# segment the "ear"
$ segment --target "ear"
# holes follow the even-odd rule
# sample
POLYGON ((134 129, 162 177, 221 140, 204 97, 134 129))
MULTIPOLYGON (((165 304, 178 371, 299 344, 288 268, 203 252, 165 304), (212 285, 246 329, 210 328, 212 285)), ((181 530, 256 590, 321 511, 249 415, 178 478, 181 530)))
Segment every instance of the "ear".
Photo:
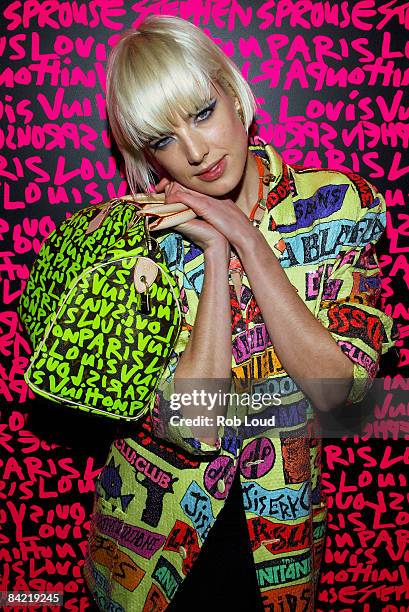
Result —
POLYGON ((239 99, 237 96, 234 96, 234 101, 235 109, 243 125, 245 125, 245 122, 243 110, 239 99))

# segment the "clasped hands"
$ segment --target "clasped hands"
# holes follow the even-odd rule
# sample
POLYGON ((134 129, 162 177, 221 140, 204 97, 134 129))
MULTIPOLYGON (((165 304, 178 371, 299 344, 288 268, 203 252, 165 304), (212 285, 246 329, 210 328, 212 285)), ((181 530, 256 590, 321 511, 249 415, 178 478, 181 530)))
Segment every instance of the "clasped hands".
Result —
POLYGON ((188 189, 177 182, 164 178, 155 187, 156 193, 165 193, 165 200, 164 207, 180 203, 192 210, 196 217, 188 221, 175 225, 175 229, 197 244, 205 253, 210 249, 217 249, 230 255, 230 246, 236 249, 244 249, 257 232, 243 211, 230 199, 219 199, 188 189))

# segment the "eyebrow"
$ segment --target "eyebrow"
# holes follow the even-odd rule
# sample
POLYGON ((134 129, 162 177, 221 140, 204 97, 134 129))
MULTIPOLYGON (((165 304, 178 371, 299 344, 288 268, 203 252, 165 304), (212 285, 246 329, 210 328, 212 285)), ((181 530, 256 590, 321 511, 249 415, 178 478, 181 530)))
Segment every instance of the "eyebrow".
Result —
POLYGON ((158 136, 152 137, 152 138, 148 140, 147 144, 149 147, 153 147, 156 143, 160 142, 161 140, 166 138, 170 136, 172 134, 165 134, 165 133, 163 134, 158 136))
MULTIPOLYGON (((181 115, 182 119, 194 118, 198 114, 209 107, 216 99, 216 95, 203 102, 203 104, 193 113, 189 113, 183 116, 181 115)), ((173 132, 164 132, 152 137, 148 141, 148 145, 152 145, 164 138, 170 136, 173 132)))
POLYGON ((191 118, 194 117, 201 112, 207 108, 212 104, 212 102, 216 100, 216 96, 212 96, 203 102, 203 103, 198 109, 195 113, 189 113, 187 116, 191 118))

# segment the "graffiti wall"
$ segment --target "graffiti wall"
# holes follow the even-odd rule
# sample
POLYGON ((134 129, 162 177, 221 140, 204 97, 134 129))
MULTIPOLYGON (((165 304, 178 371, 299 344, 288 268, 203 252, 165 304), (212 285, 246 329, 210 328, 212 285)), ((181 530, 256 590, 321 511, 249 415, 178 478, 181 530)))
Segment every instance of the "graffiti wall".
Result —
MULTIPOLYGON (((374 405, 374 416, 360 437, 326 440, 324 482, 330 506, 327 546, 320 584, 319 609, 404 611, 409 600, 408 555, 408 449, 404 443, 409 431, 406 395, 409 353, 405 338, 409 331, 408 192, 408 164, 409 4, 393 0, 327 1, 270 0, 263 2, 228 0, 140 1, 104 0, 51 2, 18 0, 2 4, 0 20, 0 289, 2 300, 0 315, 0 557, 3 567, 0 576, 0 590, 63 590, 66 610, 86 610, 90 605, 81 574, 95 479, 105 460, 113 434, 112 424, 73 414, 34 398, 22 378, 31 350, 15 311, 40 245, 57 224, 81 208, 128 192, 119 157, 110 140, 105 111, 105 69, 108 52, 122 30, 139 24, 148 13, 177 15, 201 27, 241 69, 257 97, 256 133, 263 140, 271 143, 288 163, 353 171, 365 177, 385 195, 388 208, 388 227, 377 251, 383 274, 382 304, 400 328, 399 350, 384 357, 381 368, 383 401, 374 405)), ((279 610, 298 609, 295 590, 279 610)))

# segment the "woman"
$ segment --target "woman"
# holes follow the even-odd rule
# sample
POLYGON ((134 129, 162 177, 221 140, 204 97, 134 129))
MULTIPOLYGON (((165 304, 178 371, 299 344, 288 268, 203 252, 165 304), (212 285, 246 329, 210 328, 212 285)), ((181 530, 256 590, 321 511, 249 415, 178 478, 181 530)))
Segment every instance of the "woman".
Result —
POLYGON ((107 105, 112 132, 124 158, 131 191, 149 190, 153 169, 160 178, 155 190, 165 193, 165 205, 180 202, 192 209, 197 217, 157 237, 181 290, 184 313, 183 328, 169 364, 153 416, 117 434, 98 482, 84 577, 100 609, 153 610, 228 609, 313 610, 325 528, 326 506, 320 488, 320 446, 312 408, 321 413, 361 400, 377 371, 379 358, 392 344, 391 319, 375 307, 380 293, 379 269, 373 247, 385 227, 385 203, 381 196, 357 175, 317 169, 290 168, 269 145, 250 146, 248 132, 255 113, 254 95, 234 64, 196 27, 176 17, 150 17, 136 30, 126 32, 111 53, 108 69, 107 105), (211 412, 203 394, 198 405, 180 405, 176 421, 169 390, 212 393, 230 388, 231 384, 252 402, 225 401, 220 393, 211 412), (210 415, 218 417, 189 424, 183 418, 210 415))

